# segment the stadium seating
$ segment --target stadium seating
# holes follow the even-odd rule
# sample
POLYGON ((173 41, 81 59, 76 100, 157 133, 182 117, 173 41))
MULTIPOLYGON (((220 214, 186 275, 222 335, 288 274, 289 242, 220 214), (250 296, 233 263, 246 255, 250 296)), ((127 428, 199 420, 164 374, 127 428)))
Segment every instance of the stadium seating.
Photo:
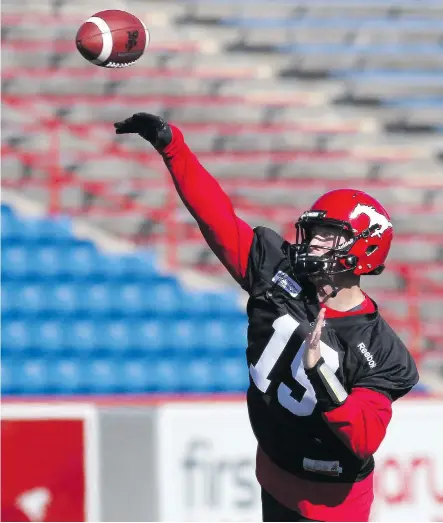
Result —
POLYGON ((176 278, 158 272, 154 257, 150 254, 117 256, 98 252, 92 244, 71 235, 69 220, 29 220, 18 216, 9 207, 1 205, 2 235, 2 389, 5 394, 156 392, 191 392, 240 391, 245 389, 247 382, 244 351, 246 346, 246 318, 238 303, 238 297, 228 290, 223 293, 185 291, 176 278))
MULTIPOLYGON (((78 54, 72 42, 80 22, 92 14, 90 3, 59 0, 4 0, 2 7, 2 184, 58 214, 80 216, 93 225, 143 245, 155 246, 157 254, 174 268, 187 266, 231 282, 215 257, 208 251, 194 223, 171 188, 163 163, 145 142, 134 137, 114 137, 111 123, 141 109, 161 114, 181 126, 191 147, 232 198, 239 215, 253 225, 269 225, 292 239, 294 219, 324 190, 350 185, 374 194, 390 210, 397 233, 388 271, 378 278, 365 278, 363 287, 384 304, 384 311, 407 340, 428 350, 434 368, 443 339, 443 218, 441 208, 443 192, 443 6, 440 0, 181 0, 102 0, 94 2, 93 10, 120 8, 131 10, 145 20, 151 32, 150 49, 136 66, 119 72, 91 66, 78 54), (420 303, 417 307, 416 288, 420 288, 420 303)), ((172 278, 159 277, 153 262, 136 256, 120 260, 104 255, 91 245, 71 238, 68 221, 23 222, 19 231, 14 221, 3 225, 7 242, 2 257, 11 280, 4 294, 11 311, 38 311, 50 323, 34 326, 56 351, 61 327, 51 315, 70 314, 78 322, 95 313, 104 326, 108 318, 123 320, 118 306, 130 312, 135 330, 160 328, 155 322, 146 325, 140 315, 146 306, 146 288, 159 297, 158 312, 161 317, 189 318, 197 309, 200 316, 233 314, 230 297, 222 301, 206 296, 184 297, 172 278), (57 235, 62 251, 51 240, 57 235)), ((71 321, 68 329, 79 329, 85 353, 93 353, 106 343, 102 329, 71 321)), ((190 323, 180 327, 188 350, 197 350, 190 323)), ((153 384, 144 373, 135 372, 138 359, 124 367, 134 374, 134 382, 153 384)), ((64 365, 75 379, 80 360, 73 358, 64 365)), ((17 344, 26 346, 28 335, 17 322, 17 344)), ((155 356, 164 348, 161 334, 151 346, 155 356)), ((32 372, 53 376, 54 367, 46 368, 43 363, 32 372)), ((173 377, 172 367, 159 363, 162 374, 173 377)), ((126 324, 115 332, 116 340, 129 329, 126 324)), ((109 366, 102 376, 113 376, 109 366)), ((89 385, 76 381, 84 391, 89 385)), ((177 349, 166 347, 174 356, 177 349)))
MULTIPOLYGON (((73 35, 89 8, 87 3, 43 0, 29 4, 7 1, 4 10, 3 32, 4 154, 6 182, 48 205, 54 205, 53 196, 39 180, 47 178, 44 167, 55 138, 62 169, 58 169, 58 207, 85 215, 97 224, 136 240, 154 242, 156 232, 164 239, 164 215, 157 220, 152 211, 167 207, 168 193, 161 163, 143 142, 127 136, 114 140, 111 123, 135 110, 146 109, 163 114, 183 127, 188 141, 211 172, 226 183, 229 193, 243 195, 236 208, 252 221, 282 227, 286 225, 323 190, 341 184, 354 185, 381 194, 385 204, 396 201, 393 217, 401 224, 401 233, 410 231, 416 221, 410 216, 421 210, 439 212, 438 199, 443 193, 442 182, 443 56, 441 52, 443 17, 441 3, 436 0, 414 1, 309 0, 241 2, 223 1, 152 1, 147 5, 129 0, 123 6, 144 16, 152 34, 150 50, 137 66, 121 72, 92 67, 72 48, 73 35), (283 205, 291 206, 292 213, 275 220, 258 210, 283 205), (130 216, 121 216, 122 207, 132 204, 130 216), (30 111, 35 119, 34 128, 24 117, 30 111), (105 217, 93 210, 111 209, 105 217), (46 24, 44 33, 37 22, 46 24)), ((214 264, 212 254, 188 248, 177 250, 180 263, 214 264)), ((440 220, 432 220, 439 244, 443 231, 440 220)), ((94 3, 95 8, 113 8, 113 1, 94 3)))

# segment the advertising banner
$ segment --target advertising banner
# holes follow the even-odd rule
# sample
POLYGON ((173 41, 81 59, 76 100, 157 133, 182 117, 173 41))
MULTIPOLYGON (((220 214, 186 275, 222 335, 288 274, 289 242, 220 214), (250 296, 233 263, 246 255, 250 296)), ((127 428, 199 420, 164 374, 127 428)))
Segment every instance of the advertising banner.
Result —
MULTIPOLYGON (((256 442, 249 425, 246 408, 242 403, 209 403, 197 404, 167 405, 161 408, 159 422, 159 451, 158 465, 160 506, 160 521, 259 521, 261 517, 260 504, 260 491, 255 478, 255 462, 256 442)), ((394 415, 385 440, 376 455, 376 498, 371 517, 372 521, 443 521, 443 402, 420 400, 400 400, 394 407, 394 415)))
MULTIPOLYGON (((160 402, 155 405, 106 406, 69 403, 55 405, 21 404, 5 404, 2 409, 2 520, 19 521, 261 521, 260 489, 255 477, 256 441, 249 424, 246 406, 243 401, 210 401, 202 401, 160 402)), ((443 400, 400 400, 394 407, 394 415, 385 440, 376 455, 375 501, 371 517, 372 521, 443 521, 443 400)))
POLYGON ((79 408, 65 405, 61 408, 56 406, 20 405, 3 405, 2 409, 1 454, 2 498, 1 519, 5 521, 95 521, 98 515, 97 498, 93 481, 95 460, 94 437, 92 424, 93 420, 91 407, 79 408))
POLYGON ((443 402, 432 400, 403 400, 394 405, 394 414, 385 440, 376 454, 375 501, 371 515, 372 521, 443 521, 443 402))
POLYGON ((159 517, 159 521, 261 521, 260 498, 260 490, 255 477, 255 461, 256 441, 249 424, 246 406, 242 403, 208 403, 198 404, 186 404, 166 405, 160 409, 158 431, 159 517))

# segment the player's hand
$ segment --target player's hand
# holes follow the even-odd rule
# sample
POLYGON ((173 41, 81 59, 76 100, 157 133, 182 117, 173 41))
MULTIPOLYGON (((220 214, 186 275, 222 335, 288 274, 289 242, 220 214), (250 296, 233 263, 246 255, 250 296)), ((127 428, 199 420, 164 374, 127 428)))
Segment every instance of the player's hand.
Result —
POLYGON ((312 369, 317 363, 321 357, 320 343, 320 339, 324 321, 325 315, 325 309, 321 308, 316 320, 314 327, 311 333, 309 333, 305 340, 306 344, 306 348, 304 354, 304 367, 307 369, 312 369))
POLYGON ((168 123, 158 116, 146 113, 137 113, 123 121, 114 123, 116 134, 124 134, 133 133, 138 134, 153 145, 160 152, 172 141, 172 131, 168 123))

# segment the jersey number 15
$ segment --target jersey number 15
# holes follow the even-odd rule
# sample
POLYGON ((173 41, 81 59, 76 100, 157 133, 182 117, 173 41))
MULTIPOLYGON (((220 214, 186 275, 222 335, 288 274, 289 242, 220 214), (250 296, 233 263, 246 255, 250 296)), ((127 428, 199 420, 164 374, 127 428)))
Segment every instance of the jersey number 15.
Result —
MULTIPOLYGON (((271 383, 268 377, 295 330, 299 327, 300 323, 291 316, 287 314, 276 319, 273 324, 274 332, 256 364, 249 367, 251 377, 257 387, 261 392, 266 393, 271 383)), ((310 416, 314 410, 317 400, 314 390, 305 372, 303 361, 303 355, 306 347, 304 341, 291 364, 292 377, 303 387, 304 393, 299 401, 293 397, 291 389, 283 382, 279 384, 277 391, 278 400, 281 405, 292 413, 298 416, 310 416)), ((338 353, 324 342, 320 342, 321 354, 332 371, 336 372, 339 366, 338 353)))

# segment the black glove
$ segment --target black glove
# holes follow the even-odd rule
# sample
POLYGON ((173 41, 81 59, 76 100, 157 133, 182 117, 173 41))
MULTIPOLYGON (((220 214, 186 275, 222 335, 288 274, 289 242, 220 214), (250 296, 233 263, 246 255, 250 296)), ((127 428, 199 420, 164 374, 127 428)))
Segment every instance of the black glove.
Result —
POLYGON ((160 152, 172 141, 172 131, 168 123, 161 118, 152 114, 142 113, 138 113, 123 121, 114 123, 116 134, 121 134, 136 133, 149 142, 160 152))

